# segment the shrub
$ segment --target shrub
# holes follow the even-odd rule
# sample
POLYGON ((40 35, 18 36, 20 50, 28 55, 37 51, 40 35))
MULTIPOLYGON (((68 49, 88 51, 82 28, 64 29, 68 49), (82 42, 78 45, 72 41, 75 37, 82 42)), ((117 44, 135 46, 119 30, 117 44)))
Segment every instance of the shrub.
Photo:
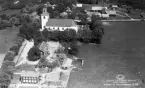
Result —
POLYGON ((2 71, 8 74, 8 76, 9 74, 12 79, 13 77, 13 72, 15 68, 15 63, 12 61, 4 61, 2 64, 2 68, 1 66, 2 71))
POLYGON ((70 47, 68 50, 68 54, 72 55, 77 56, 78 52, 78 48, 77 45, 78 44, 72 43, 71 42, 70 47))
POLYGON ((19 46, 15 46, 17 45, 13 46, 10 48, 10 51, 14 52, 15 55, 17 55, 19 51, 19 46))
POLYGON ((5 55, 4 60, 4 61, 8 60, 9 61, 13 61, 15 56, 13 52, 9 52, 5 55))
POLYGON ((40 48, 34 47, 30 49, 28 53, 28 60, 31 61, 36 61, 40 59, 41 57, 41 51, 38 49, 40 48))
POLYGON ((8 86, 10 83, 11 77, 6 73, 2 71, 0 73, 0 87, 2 88, 2 86, 8 86))
POLYGON ((80 42, 89 43, 90 43, 90 42, 92 38, 92 31, 90 30, 79 30, 78 35, 78 39, 80 42))
POLYGON ((95 28, 92 33, 93 38, 92 36, 92 42, 97 44, 101 44, 101 41, 103 37, 104 33, 104 29, 102 28, 95 28))

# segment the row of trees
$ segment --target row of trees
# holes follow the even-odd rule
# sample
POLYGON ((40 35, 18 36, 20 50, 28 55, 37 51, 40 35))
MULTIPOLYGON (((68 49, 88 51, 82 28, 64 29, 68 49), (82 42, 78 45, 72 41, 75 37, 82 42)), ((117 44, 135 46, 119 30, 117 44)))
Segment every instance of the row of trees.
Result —
MULTIPOLYGON (((92 21, 86 24, 89 24, 90 30, 89 29, 79 30, 77 34, 73 29, 69 29, 64 31, 48 31, 46 28, 44 31, 40 32, 38 27, 36 26, 38 25, 30 24, 26 24, 22 25, 22 27, 20 29, 20 34, 25 35, 25 38, 28 40, 34 39, 35 43, 35 45, 39 45, 42 41, 49 41, 49 40, 62 42, 71 43, 77 41, 79 41, 85 43, 92 43, 101 44, 101 41, 104 34, 104 27, 103 29, 101 22, 97 19, 99 19, 97 16, 93 15, 91 19, 92 19, 92 21)), ((74 53, 70 50, 76 51, 74 52, 78 52, 74 46, 74 49, 69 49, 70 51, 69 53, 71 54, 74 53)), ((73 54, 76 55, 76 53, 73 54)))
POLYGON ((24 41, 24 37, 21 35, 20 34, 17 38, 16 43, 11 47, 6 55, 5 54, 4 60, 1 67, 0 72, 0 86, 2 87, 6 86, 4 87, 8 87, 9 83, 10 84, 12 77, 13 79, 13 74, 15 69, 15 65, 14 60, 15 57, 18 53, 23 41, 24 41))
MULTIPOLYGON (((31 20, 33 19, 28 15, 23 15, 13 14, 9 16, 10 15, 3 14, 1 15, 0 16, 0 29, 3 29, 7 27, 18 26, 23 24, 30 23, 39 24, 40 25, 40 21, 38 20, 39 21, 35 20, 31 20)), ((41 26, 39 26, 39 27, 40 27, 41 26)))

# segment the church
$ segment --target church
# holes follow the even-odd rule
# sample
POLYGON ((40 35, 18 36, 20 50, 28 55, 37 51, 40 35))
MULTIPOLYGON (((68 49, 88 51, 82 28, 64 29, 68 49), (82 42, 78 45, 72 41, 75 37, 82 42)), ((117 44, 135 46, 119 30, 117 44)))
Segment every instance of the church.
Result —
POLYGON ((77 34, 78 30, 78 25, 73 21, 75 20, 69 19, 50 19, 49 13, 47 12, 47 8, 45 8, 44 7, 43 12, 41 15, 41 30, 39 31, 43 31, 45 29, 49 30, 47 31, 52 31, 57 30, 62 31, 72 29, 76 31, 77 34))

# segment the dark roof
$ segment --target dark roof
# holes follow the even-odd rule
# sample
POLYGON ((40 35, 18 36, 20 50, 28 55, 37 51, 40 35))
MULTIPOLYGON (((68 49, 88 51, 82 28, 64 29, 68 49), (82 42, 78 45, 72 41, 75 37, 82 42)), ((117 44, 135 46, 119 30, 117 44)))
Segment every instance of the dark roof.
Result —
POLYGON ((76 26, 76 23, 71 19, 49 19, 46 25, 46 26, 50 26, 63 27, 67 27, 76 26))

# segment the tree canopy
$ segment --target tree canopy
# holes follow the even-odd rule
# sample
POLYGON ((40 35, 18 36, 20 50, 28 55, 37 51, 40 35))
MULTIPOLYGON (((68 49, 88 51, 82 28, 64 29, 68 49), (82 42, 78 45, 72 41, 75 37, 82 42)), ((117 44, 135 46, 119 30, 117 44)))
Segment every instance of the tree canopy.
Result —
POLYGON ((40 59, 41 57, 41 51, 38 49, 40 48, 34 47, 30 49, 28 53, 28 60, 31 61, 36 61, 40 59))

